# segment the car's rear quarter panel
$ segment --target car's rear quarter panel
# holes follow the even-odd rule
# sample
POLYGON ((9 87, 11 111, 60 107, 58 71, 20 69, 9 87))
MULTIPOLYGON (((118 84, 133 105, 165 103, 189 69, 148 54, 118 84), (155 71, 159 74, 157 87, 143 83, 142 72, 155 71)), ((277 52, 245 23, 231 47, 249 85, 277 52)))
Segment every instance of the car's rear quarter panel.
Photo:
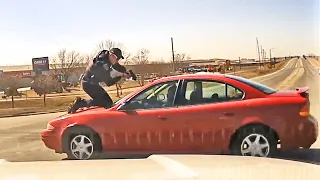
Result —
POLYGON ((283 97, 263 98, 247 100, 248 106, 244 110, 246 115, 245 116, 241 123, 244 125, 255 123, 260 123, 265 125, 273 129, 278 135, 281 141, 281 148, 286 149, 294 148, 302 141, 301 137, 296 137, 301 134, 299 132, 299 124, 304 123, 308 117, 300 117, 299 112, 305 100, 297 96, 298 97, 283 97))
POLYGON ((241 89, 245 92, 245 96, 244 101, 238 101, 244 108, 238 107, 243 110, 243 115, 239 116, 241 123, 236 125, 242 127, 248 124, 256 123, 260 123, 265 125, 275 130, 279 137, 281 141, 281 146, 282 150, 296 148, 302 146, 309 143, 308 140, 313 141, 312 135, 306 137, 302 135, 301 126, 303 124, 305 128, 303 130, 307 131, 308 127, 312 127, 307 119, 309 117, 303 117, 299 115, 299 111, 307 100, 296 94, 285 95, 277 97, 272 97, 257 90, 246 84, 234 80, 229 79, 225 82, 235 85, 241 89))

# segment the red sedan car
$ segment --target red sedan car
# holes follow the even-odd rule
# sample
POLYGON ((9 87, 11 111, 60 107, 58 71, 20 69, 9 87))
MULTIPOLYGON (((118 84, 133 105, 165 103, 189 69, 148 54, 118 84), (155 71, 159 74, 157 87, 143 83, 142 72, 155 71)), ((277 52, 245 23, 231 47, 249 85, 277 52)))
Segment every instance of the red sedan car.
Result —
POLYGON ((264 156, 269 156, 276 152, 280 143, 280 150, 286 150, 300 148, 309 148, 316 141, 318 133, 318 126, 317 121, 309 112, 310 106, 308 88, 303 88, 290 91, 278 91, 266 86, 250 80, 236 76, 235 75, 212 74, 202 74, 182 75, 163 78, 154 81, 116 102, 114 107, 107 109, 98 107, 80 111, 74 114, 66 114, 48 123, 47 127, 41 134, 44 144, 58 153, 66 153, 70 159, 89 159, 102 152, 117 153, 144 153, 229 153, 237 155, 264 156))

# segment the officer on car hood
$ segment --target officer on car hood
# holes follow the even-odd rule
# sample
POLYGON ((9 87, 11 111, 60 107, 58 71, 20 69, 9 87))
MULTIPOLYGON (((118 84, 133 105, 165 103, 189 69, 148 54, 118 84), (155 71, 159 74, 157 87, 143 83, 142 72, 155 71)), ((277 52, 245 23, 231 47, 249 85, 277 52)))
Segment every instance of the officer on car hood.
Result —
POLYGON ((96 57, 91 61, 90 61, 88 66, 85 72, 82 77, 81 81, 83 90, 93 99, 87 100, 78 97, 68 108, 68 113, 72 113, 76 112, 80 108, 85 107, 98 106, 108 108, 112 107, 113 103, 112 99, 110 97, 106 91, 100 85, 101 82, 105 83, 107 86, 111 86, 115 84, 122 78, 131 78, 130 74, 127 72, 125 67, 119 64, 119 60, 124 58, 122 52, 119 48, 113 48, 108 51, 104 50, 100 51, 96 57))

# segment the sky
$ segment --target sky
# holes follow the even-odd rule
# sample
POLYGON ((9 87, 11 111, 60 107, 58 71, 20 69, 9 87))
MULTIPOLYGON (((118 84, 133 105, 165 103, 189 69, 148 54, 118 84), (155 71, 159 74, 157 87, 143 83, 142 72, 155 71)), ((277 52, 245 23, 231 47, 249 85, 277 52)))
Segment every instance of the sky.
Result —
POLYGON ((125 51, 135 54, 141 47, 150 50, 150 60, 169 60, 171 56, 171 45, 170 38, 173 37, 175 53, 186 53, 193 59, 226 58, 230 59, 247 58, 258 58, 256 40, 258 36, 260 46, 267 50, 273 48, 273 55, 278 56, 299 55, 313 53, 320 55, 320 42, 319 38, 320 30, 320 0, 186 0, 95 0, 56 0, 52 1, 36 0, 0 0, 0 65, 19 65, 30 64, 33 57, 53 56, 61 49, 73 50, 83 53, 90 53, 94 51, 98 43, 105 40, 110 40, 124 44, 125 51))

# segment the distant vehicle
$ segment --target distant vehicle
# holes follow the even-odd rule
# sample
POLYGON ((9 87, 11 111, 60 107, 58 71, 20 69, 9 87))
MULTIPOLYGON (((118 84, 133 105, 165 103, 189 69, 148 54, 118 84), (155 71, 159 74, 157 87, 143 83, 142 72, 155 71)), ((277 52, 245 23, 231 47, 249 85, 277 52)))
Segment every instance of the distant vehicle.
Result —
POLYGON ((179 71, 190 73, 202 72, 207 71, 206 68, 203 68, 199 66, 187 66, 179 69, 181 70, 179 71))
POLYGON ((306 60, 307 59, 305 55, 303 55, 303 58, 306 60))
POLYGON ((264 157, 273 155, 277 150, 277 145, 281 145, 280 150, 285 151, 300 148, 309 148, 316 141, 318 133, 318 125, 316 119, 310 115, 310 108, 308 88, 300 88, 290 91, 278 91, 266 86, 244 78, 232 75, 207 73, 174 76, 158 79, 133 92, 115 103, 114 107, 107 109, 97 107, 79 111, 74 114, 66 114, 49 122, 46 129, 41 132, 42 140, 47 147, 54 150, 58 153, 66 153, 70 159, 90 159, 103 152, 132 153, 136 154, 155 153, 228 153, 246 156, 260 156, 264 157))
POLYGON ((13 88, 7 87, 9 88, 1 89, 0 92, 2 94, 1 98, 5 99, 9 97, 16 96, 23 97, 21 96, 26 95, 20 91, 18 90, 20 89, 13 88))

